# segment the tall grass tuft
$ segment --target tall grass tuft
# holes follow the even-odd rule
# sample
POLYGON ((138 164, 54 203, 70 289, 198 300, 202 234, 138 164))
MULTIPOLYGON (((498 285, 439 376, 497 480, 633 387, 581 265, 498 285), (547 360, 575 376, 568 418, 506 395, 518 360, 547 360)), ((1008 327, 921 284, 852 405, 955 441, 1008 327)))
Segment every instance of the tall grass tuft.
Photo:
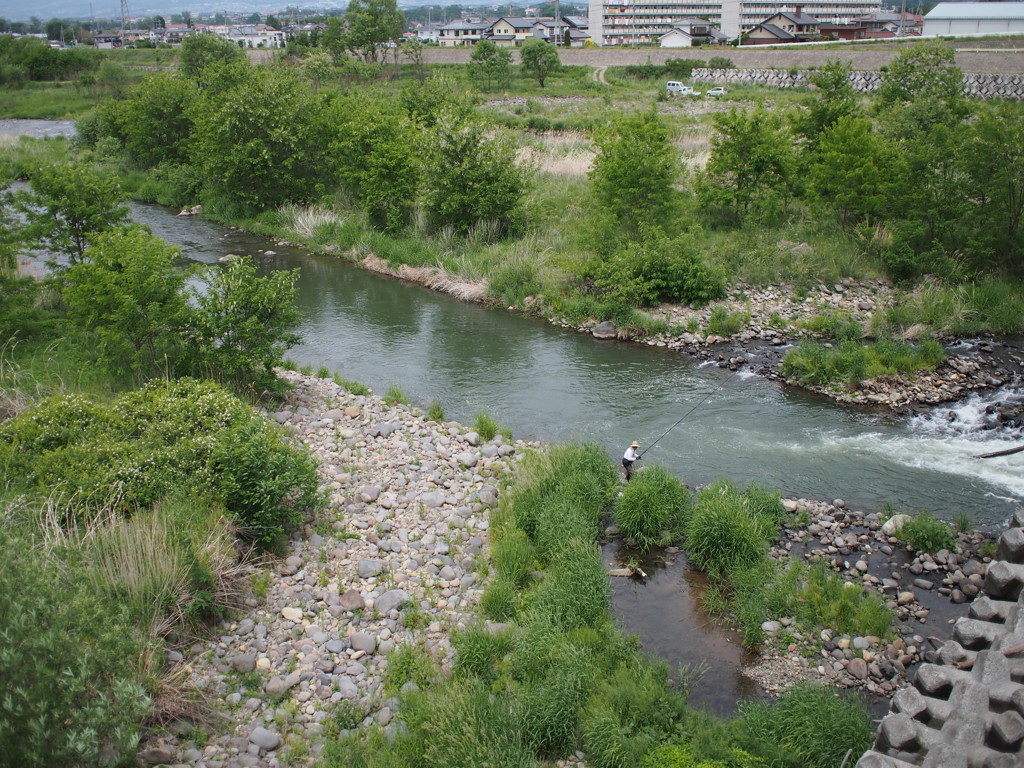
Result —
POLYGON ((734 488, 726 484, 715 484, 700 491, 687 528, 687 546, 691 562, 698 568, 711 572, 727 573, 738 568, 751 566, 766 558, 768 541, 774 534, 771 524, 751 510, 734 488))
POLYGON ((680 535, 686 525, 690 502, 689 490, 663 467, 655 465, 635 474, 631 482, 626 485, 613 513, 622 534, 636 541, 644 550, 658 544, 667 544, 680 535))
POLYGON ((475 416, 473 428, 486 442, 494 438, 500 430, 500 424, 484 411, 478 411, 475 416))
POLYGON ((442 403, 438 400, 434 399, 429 403, 427 413, 427 418, 432 421, 440 423, 445 421, 446 415, 442 403))
POLYGON ((782 694, 777 702, 751 701, 741 703, 741 715, 744 724, 752 734, 781 747, 795 757, 799 764, 808 768, 834 768, 842 762, 849 749, 857 756, 870 747, 873 735, 869 710, 858 694, 839 695, 834 689, 820 685, 804 684, 795 686, 782 694))
POLYGON ((388 404, 393 406, 399 404, 407 406, 409 405, 409 399, 397 384, 392 384, 387 389, 383 397, 384 401, 388 404))

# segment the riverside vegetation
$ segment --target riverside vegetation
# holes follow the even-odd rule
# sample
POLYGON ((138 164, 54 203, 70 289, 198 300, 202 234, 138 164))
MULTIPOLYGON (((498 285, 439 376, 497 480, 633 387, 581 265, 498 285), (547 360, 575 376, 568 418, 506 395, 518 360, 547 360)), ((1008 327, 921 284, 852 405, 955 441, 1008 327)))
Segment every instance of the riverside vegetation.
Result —
MULTIPOLYGON (((971 103, 961 95, 951 49, 937 43, 914 46, 895 59, 878 94, 866 98, 851 91, 845 66, 833 61, 814 74, 815 92, 791 94, 741 89, 721 103, 681 109, 661 100, 650 79, 672 75, 686 61, 613 71, 609 86, 591 81, 583 67, 551 72, 544 90, 576 97, 495 99, 482 107, 461 87, 464 79, 486 91, 500 86, 474 76, 472 66, 399 67, 350 59, 342 48, 293 46, 282 64, 248 68, 237 49, 208 42, 181 49, 190 79, 169 71, 153 76, 79 120, 79 142, 105 172, 118 174, 133 196, 179 206, 203 205, 203 215, 320 249, 471 298, 485 298, 576 325, 611 320, 625 335, 720 333, 652 310, 663 302, 701 306, 753 286, 781 282, 796 299, 822 284, 882 278, 902 286, 864 320, 802 325, 799 335, 813 337, 792 351, 782 370, 793 383, 839 391, 882 376, 914 376, 943 362, 943 352, 928 339, 983 333, 1018 334, 1024 317, 1019 280, 1022 165, 1019 104, 1007 102, 971 103), (517 114, 546 119, 562 132, 512 120, 517 114), (244 94, 273 92, 274 101, 258 108, 244 94)), ((500 80, 517 93, 535 93, 531 74, 510 69, 500 80)), ((801 321, 829 312, 827 304, 800 304, 801 321)), ((785 336, 797 329, 784 325, 774 330, 785 336)))
MULTIPOLYGON (((958 148, 970 138, 976 160, 1019 124, 1013 104, 973 108, 940 88, 951 67, 939 53, 920 83, 911 59, 900 98, 880 103, 877 135, 835 83, 807 99, 824 123, 794 145, 787 139, 797 126, 763 110, 725 112, 706 168, 681 192, 677 142, 684 129, 653 109, 623 115, 591 137, 600 154, 590 178, 524 172, 514 139, 479 117, 452 77, 399 91, 358 83, 366 72, 347 73, 348 90, 312 89, 300 69, 247 67, 234 48, 213 46, 185 57, 197 77, 157 74, 80 121, 80 149, 58 142, 19 142, 3 155, 4 177, 30 179, 29 190, 4 201, 0 262, 0 313, 5 347, 0 455, 4 473, 4 615, 10 617, 0 659, 14 694, 0 702, 0 754, 33 765, 131 763, 144 723, 200 717, 203 704, 184 686, 175 648, 201 620, 240 607, 238 544, 279 545, 298 521, 318 521, 327 494, 352 480, 340 467, 325 484, 308 454, 252 413, 249 404, 281 393, 276 370, 296 322, 287 273, 258 281, 245 258, 206 276, 206 289, 193 293, 173 267, 174 251, 147 233, 124 225, 121 189, 176 205, 202 203, 204 214, 363 258, 485 280, 491 297, 532 311, 645 325, 637 310, 663 300, 701 304, 723 295, 727 279, 779 276, 768 249, 747 248, 770 233, 808 235, 828 257, 783 265, 797 282, 886 273, 903 280, 938 272, 940 292, 967 278, 1012 280, 1020 233, 1001 218, 1008 200, 981 184, 1019 167, 1004 157, 983 180, 966 167, 958 148), (882 203, 840 199, 812 184, 819 143, 850 124, 857 144, 896 142, 909 165, 882 203), (25 242, 47 245, 54 258, 52 277, 42 284, 19 277, 16 266, 25 242), (909 182, 939 165, 957 184, 971 182, 967 197, 909 182), (775 158, 766 170, 737 163, 746 141, 775 158), (836 214, 846 233, 812 215, 811 201, 836 214), (634 155, 624 132, 643 137, 643 151, 634 155), (245 398, 199 378, 216 377, 245 398), (907 218, 885 219, 881 212, 899 209, 907 218), (829 123, 828 108, 847 115, 829 123)), ((432 656, 411 646, 384 657, 388 701, 367 690, 357 696, 364 712, 337 710, 338 736, 323 753, 328 765, 524 764, 561 759, 601 766, 774 765, 830 765, 867 746, 871 731, 862 706, 822 689, 796 689, 775 706, 750 704, 734 722, 718 722, 685 707, 685 694, 610 624, 605 574, 594 540, 613 501, 615 473, 594 446, 564 446, 527 460, 491 520, 494 576, 479 599, 487 621, 453 633, 453 673, 441 676, 432 656)), ((764 565, 784 511, 778 497, 760 489, 713 486, 693 498, 674 478, 648 469, 619 499, 619 526, 648 545, 684 535, 693 558, 723 577, 720 595, 739 594, 745 578, 767 587, 760 603, 829 624, 837 612, 877 628, 882 612, 857 590, 838 589, 823 571, 764 565), (665 505, 647 521, 636 512, 655 495, 665 505), (833 594, 838 610, 809 598, 833 594)), ((274 688, 296 711, 322 692, 285 666, 274 688)), ((1019 331, 1019 311, 1010 297, 975 316, 976 328, 1019 331)), ((281 744, 262 724, 229 749, 265 757, 281 744)), ((301 610, 268 630, 323 640, 301 610)), ((380 528, 328 529, 384 544, 386 512, 380 528)), ((253 696, 264 723, 290 723, 288 707, 272 709, 253 696)), ((760 610, 733 599, 730 609, 746 630, 760 610)), ((301 584, 329 590, 332 574, 303 573, 301 584)), ((376 439, 321 426, 330 441, 376 439)), ((363 658, 351 639, 339 646, 354 663, 363 658)), ((500 433, 500 425, 480 417, 480 432, 500 433)), ((367 503, 380 497, 368 485, 357 493, 367 503)), ((343 673, 371 682, 351 663, 343 673)), ((290 653, 266 663, 299 663, 290 653)), ((397 387, 388 408, 403 408, 397 387)), ((354 609, 345 624, 359 634, 354 609)))

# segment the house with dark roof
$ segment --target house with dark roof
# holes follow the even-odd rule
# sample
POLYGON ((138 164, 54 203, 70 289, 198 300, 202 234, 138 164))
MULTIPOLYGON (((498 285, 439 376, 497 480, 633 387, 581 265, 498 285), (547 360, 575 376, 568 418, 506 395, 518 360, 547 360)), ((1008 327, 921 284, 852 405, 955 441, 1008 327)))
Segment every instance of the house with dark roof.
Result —
POLYGON ((507 47, 520 47, 527 38, 542 37, 542 33, 535 33, 534 28, 539 20, 537 17, 502 17, 493 23, 487 36, 498 46, 507 47))
POLYGON ((817 18, 803 13, 802 7, 798 5, 793 12, 784 11, 777 13, 755 26, 741 43, 747 45, 770 44, 801 42, 818 38, 820 22, 817 18))
POLYGON ((457 20, 444 25, 438 28, 438 42, 441 47, 450 47, 471 46, 487 35, 493 23, 493 20, 483 20, 471 21, 457 20))
POLYGON ((534 35, 554 45, 561 46, 565 45, 565 35, 569 34, 569 47, 582 47, 590 37, 587 31, 587 19, 583 17, 575 17, 565 16, 559 19, 547 18, 535 18, 534 35))
POLYGON ((724 44, 730 39, 718 30, 712 23, 705 19, 697 17, 686 17, 673 22, 672 28, 658 39, 659 46, 663 48, 681 48, 697 46, 707 44, 724 44))

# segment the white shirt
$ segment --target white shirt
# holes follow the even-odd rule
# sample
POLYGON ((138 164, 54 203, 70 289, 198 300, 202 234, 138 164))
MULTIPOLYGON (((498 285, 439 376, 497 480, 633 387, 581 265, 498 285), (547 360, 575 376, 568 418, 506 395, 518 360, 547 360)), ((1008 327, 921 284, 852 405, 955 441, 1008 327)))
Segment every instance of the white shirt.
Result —
POLYGON ((626 451, 623 457, 625 461, 634 461, 639 460, 640 456, 636 448, 631 445, 626 451))

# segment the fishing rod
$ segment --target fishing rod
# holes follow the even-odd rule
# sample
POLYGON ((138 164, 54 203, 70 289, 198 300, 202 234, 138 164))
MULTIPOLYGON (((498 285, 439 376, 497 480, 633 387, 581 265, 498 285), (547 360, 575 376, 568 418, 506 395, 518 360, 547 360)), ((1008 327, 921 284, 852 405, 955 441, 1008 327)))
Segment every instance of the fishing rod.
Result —
POLYGON ((641 457, 650 450, 662 439, 681 423, 695 410, 699 407, 712 395, 720 391, 725 385, 740 369, 737 368, 725 379, 716 387, 710 391, 697 403, 692 407, 678 420, 656 439, 648 448, 641 452, 638 456, 641 457))

